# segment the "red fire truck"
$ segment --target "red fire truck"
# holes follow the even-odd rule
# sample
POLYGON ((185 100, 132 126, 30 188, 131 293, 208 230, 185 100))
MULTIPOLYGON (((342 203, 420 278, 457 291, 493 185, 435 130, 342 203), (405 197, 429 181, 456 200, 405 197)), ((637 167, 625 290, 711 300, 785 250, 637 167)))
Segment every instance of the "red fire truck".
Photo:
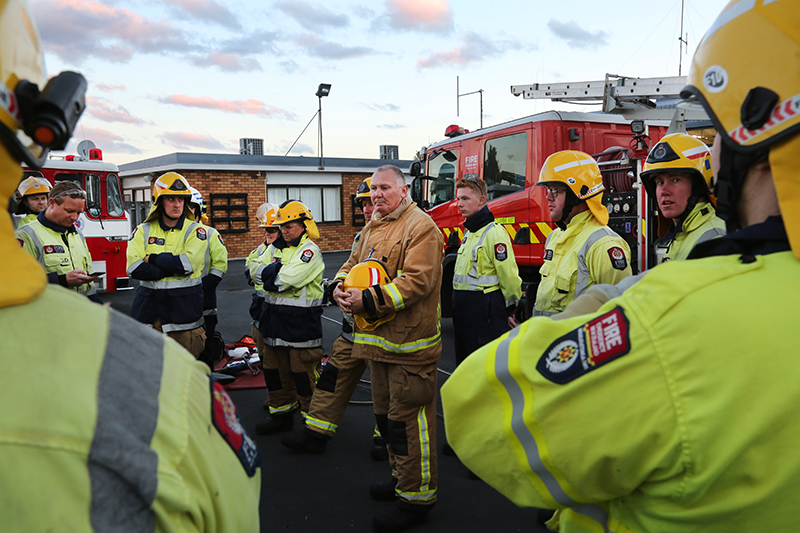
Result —
POLYGON ((124 208, 121 185, 116 165, 103 161, 101 149, 88 148, 79 156, 71 155, 61 158, 51 157, 38 172, 23 166, 25 177, 33 176, 44 177, 53 185, 61 181, 71 180, 78 184, 87 192, 86 209, 80 216, 76 224, 86 237, 89 250, 92 256, 92 272, 106 272, 105 276, 100 279, 98 289, 109 292, 132 289, 126 271, 126 257, 127 243, 130 233, 130 221, 124 208))
MULTIPOLYGON (((444 134, 449 138, 422 149, 420 161, 412 164, 412 198, 426 209, 443 233, 446 241, 442 295, 442 315, 451 316, 452 280, 456 254, 463 236, 463 221, 455 201, 455 183, 462 178, 483 179, 487 185, 489 205, 497 221, 509 232, 526 292, 535 295, 546 237, 556 226, 549 216, 543 188, 535 187, 543 162, 551 153, 566 149, 583 151, 596 157, 604 176, 604 201, 610 213, 609 226, 625 238, 631 248, 634 274, 656 264, 653 242, 658 236, 658 223, 647 224, 658 216, 654 203, 648 200, 637 176, 651 146, 669 132, 685 130, 685 119, 702 118, 697 111, 677 108, 659 109, 654 101, 676 98, 686 78, 636 79, 607 76, 605 81, 524 86, 512 86, 512 94, 572 102, 601 101, 606 113, 549 111, 472 132, 451 125, 444 134)), ((533 298, 527 298, 526 307, 530 311, 533 298)))

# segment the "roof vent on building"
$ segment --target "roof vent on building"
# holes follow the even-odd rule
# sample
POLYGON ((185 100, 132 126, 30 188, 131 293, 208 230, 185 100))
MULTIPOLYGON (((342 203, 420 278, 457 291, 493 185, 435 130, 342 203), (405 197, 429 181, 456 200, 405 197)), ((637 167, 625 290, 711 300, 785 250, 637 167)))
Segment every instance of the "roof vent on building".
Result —
POLYGON ((240 138, 239 143, 240 146, 239 151, 239 155, 263 155, 263 139, 249 138, 240 138))
POLYGON ((399 159, 399 147, 396 145, 380 145, 380 159, 391 159, 395 160, 399 159))

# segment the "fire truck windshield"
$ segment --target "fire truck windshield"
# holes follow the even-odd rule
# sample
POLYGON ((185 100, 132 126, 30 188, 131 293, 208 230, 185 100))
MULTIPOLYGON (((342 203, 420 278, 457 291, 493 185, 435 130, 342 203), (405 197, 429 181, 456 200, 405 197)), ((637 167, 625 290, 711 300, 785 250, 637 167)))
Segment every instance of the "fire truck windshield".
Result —
POLYGON ((437 153, 428 159, 427 168, 427 175, 430 179, 426 181, 427 191, 427 196, 430 207, 432 207, 455 199, 455 186, 457 173, 458 149, 452 149, 437 153))

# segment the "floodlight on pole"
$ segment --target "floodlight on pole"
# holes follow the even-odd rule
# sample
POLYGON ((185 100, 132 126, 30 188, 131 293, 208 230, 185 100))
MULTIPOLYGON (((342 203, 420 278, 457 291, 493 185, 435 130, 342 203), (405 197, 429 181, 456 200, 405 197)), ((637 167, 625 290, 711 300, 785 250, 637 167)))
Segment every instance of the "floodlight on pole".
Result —
POLYGON ((321 98, 329 96, 331 84, 320 83, 316 95, 319 101, 318 116, 318 137, 319 159, 319 170, 324 170, 323 149, 322 119, 321 98))

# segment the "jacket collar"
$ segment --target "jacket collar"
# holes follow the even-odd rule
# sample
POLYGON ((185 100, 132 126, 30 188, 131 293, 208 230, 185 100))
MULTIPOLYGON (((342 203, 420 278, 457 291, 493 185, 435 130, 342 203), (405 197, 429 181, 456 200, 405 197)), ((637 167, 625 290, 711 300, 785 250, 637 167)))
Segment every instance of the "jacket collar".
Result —
POLYGON ((465 220, 464 225, 467 229, 469 231, 473 233, 494 221, 494 216, 487 205, 476 213, 465 220))
POLYGON ((791 250, 782 217, 778 216, 767 217, 764 222, 743 228, 730 234, 697 244, 687 258, 691 259, 725 255, 740 255, 747 256, 764 255, 791 250))
POLYGON ((167 232, 173 230, 182 230, 185 222, 186 216, 184 213, 178 220, 177 224, 173 227, 166 226, 163 222, 163 217, 159 216, 158 221, 160 226, 163 231, 167 232))
POLYGON ((55 223, 51 221, 45 216, 46 210, 42 210, 37 216, 37 219, 41 224, 47 228, 59 233, 76 233, 77 231, 74 225, 67 227, 62 226, 55 223))

